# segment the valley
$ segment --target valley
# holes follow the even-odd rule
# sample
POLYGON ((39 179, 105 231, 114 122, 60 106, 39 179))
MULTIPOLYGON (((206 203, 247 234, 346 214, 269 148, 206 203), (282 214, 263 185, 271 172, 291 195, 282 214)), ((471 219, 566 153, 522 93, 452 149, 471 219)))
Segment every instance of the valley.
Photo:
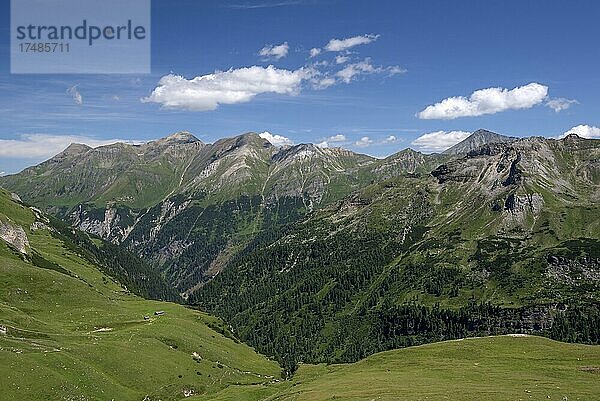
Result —
POLYGON ((11 199, 10 194, 2 191, 0 195, 0 220, 4 226, 20 227, 28 242, 22 252, 10 242, 0 241, 0 267, 2 271, 0 322, 5 332, 0 333, 0 352, 3 400, 39 400, 46 399, 85 400, 108 399, 131 400, 317 400, 335 398, 356 400, 378 394, 381 399, 414 399, 445 400, 450 396, 462 400, 522 398, 537 400, 547 399, 592 400, 600 390, 597 377, 600 364, 599 347, 561 343, 537 337, 501 336, 445 342, 377 354, 355 364, 343 365, 301 365, 291 380, 283 380, 279 365, 238 341, 223 322, 204 313, 193 311, 173 303, 145 300, 131 293, 80 254, 74 246, 57 238, 55 229, 43 216, 11 199))

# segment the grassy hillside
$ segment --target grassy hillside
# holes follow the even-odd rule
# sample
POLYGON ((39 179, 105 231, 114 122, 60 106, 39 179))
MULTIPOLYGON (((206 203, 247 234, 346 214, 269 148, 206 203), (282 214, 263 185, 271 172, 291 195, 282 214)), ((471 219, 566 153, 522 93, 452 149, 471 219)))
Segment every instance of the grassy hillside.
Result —
MULTIPOLYGON (((525 337, 500 336, 449 341, 379 353, 353 364, 331 365, 301 365, 293 379, 276 385, 231 386, 209 399, 223 401, 227 400, 304 401, 331 400, 433 401, 556 400, 579 400, 592 401, 600 399, 600 347, 562 343, 538 337, 529 336, 525 337)), ((191 400, 206 399, 201 397, 195 397, 191 400)))
POLYGON ((0 215, 4 224, 23 227, 29 242, 25 255, 0 239, 0 323, 8 332, 0 336, 0 378, 3 400, 143 400, 161 400, 183 398, 185 391, 201 394, 215 393, 230 384, 266 383, 281 374, 277 364, 256 353, 249 347, 219 333, 228 333, 225 325, 216 318, 170 303, 144 300, 130 293, 45 229, 30 230, 36 218, 32 210, 9 200, 7 193, 1 192, 2 208, 0 215), (165 311, 163 316, 153 316, 154 311, 165 311))

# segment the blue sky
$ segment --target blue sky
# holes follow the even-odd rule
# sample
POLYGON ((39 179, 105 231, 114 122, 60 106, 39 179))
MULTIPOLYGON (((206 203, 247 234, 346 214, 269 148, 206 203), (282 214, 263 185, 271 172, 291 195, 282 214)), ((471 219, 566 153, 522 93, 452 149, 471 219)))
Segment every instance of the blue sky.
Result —
POLYGON ((392 1, 240 0, 234 1, 152 0, 152 74, 122 75, 10 75, 9 42, 9 1, 0 1, 0 172, 12 173, 49 157, 57 149, 73 140, 98 145, 115 140, 146 141, 185 129, 206 142, 250 131, 282 136, 274 142, 311 142, 343 147, 377 156, 385 156, 407 147, 437 152, 480 127, 513 136, 541 135, 554 138, 574 128, 583 136, 600 136, 600 56, 597 27, 600 5, 597 1, 392 1), (214 74, 210 85, 201 77, 210 74, 214 74), (311 58, 311 49, 319 49, 321 53, 311 58))

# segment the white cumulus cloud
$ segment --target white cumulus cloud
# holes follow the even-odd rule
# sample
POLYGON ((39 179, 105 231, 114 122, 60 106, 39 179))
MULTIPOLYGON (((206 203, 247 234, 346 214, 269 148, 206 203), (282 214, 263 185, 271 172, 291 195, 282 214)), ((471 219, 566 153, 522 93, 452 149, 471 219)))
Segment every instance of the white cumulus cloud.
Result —
POLYGON ((342 134, 337 134, 328 138, 327 141, 332 142, 342 142, 346 141, 346 136, 342 134))
POLYGON ((578 102, 579 101, 573 99, 559 98, 555 98, 551 99, 546 102, 546 106, 547 106, 552 109, 557 113, 563 110, 565 110, 569 108, 572 104, 577 104, 578 102))
POLYGON ((373 140, 367 136, 364 136, 355 142, 355 146, 360 147, 366 147, 371 145, 372 143, 373 145, 373 140))
POLYGON ((272 144, 279 147, 284 146, 290 146, 294 144, 292 140, 291 139, 284 136, 275 134, 276 135, 274 135, 267 131, 266 131, 259 134, 260 137, 268 141, 272 144))
POLYGON ((331 39, 325 47, 325 50, 334 52, 343 51, 351 48, 358 45, 368 44, 378 39, 379 35, 368 34, 366 35, 356 36, 344 39, 331 39))
POLYGON ((320 54, 322 50, 319 48, 313 48, 311 49, 310 50, 310 58, 315 57, 320 54))
POLYGON ((558 137, 560 139, 565 137, 571 134, 575 134, 583 138, 593 139, 600 138, 600 128, 594 126, 586 125, 578 125, 565 132, 558 137))
POLYGON ((321 142, 314 144, 318 147, 325 148, 327 148, 333 145, 334 146, 338 146, 342 143, 347 141, 346 135, 342 134, 336 134, 325 139, 321 142))
POLYGON ((447 132, 442 130, 424 134, 410 143, 419 149, 418 150, 425 152, 441 152, 460 142, 470 136, 471 132, 459 131, 453 131, 447 132))
POLYGON ((403 68, 399 66, 391 66, 387 68, 387 72, 388 71, 390 75, 401 74, 403 74, 407 72, 407 69, 403 68))
POLYGON ((77 135, 28 134, 24 134, 17 139, 0 139, 0 157, 15 158, 42 159, 51 157, 61 152, 72 143, 81 143, 93 147, 105 145, 118 142, 125 142, 132 143, 131 141, 116 139, 97 139, 89 137, 77 135))
POLYGON ((264 47, 260 50, 258 54, 263 57, 268 59, 272 58, 278 60, 286 56, 287 56, 289 50, 289 46, 287 42, 277 45, 268 45, 264 47))
POLYGON ((191 111, 208 111, 217 109, 220 104, 232 104, 248 102, 258 95, 265 93, 273 93, 289 95, 297 95, 300 91, 303 80, 309 79, 313 73, 310 68, 302 68, 292 71, 284 69, 279 69, 270 65, 267 67, 255 66, 216 72, 209 74, 187 79, 179 75, 170 74, 162 77, 157 86, 148 97, 142 98, 141 101, 161 104, 165 108, 190 110, 191 111))
POLYGON ((530 108, 542 102, 546 99, 548 91, 548 87, 537 83, 530 83, 530 84, 512 89, 508 89, 497 87, 478 90, 474 92, 468 97, 460 96, 447 98, 438 103, 428 106, 416 115, 421 119, 454 119, 459 117, 476 116, 487 114, 492 114, 513 109, 513 110, 530 108))
POLYGON ((393 135, 389 135, 389 136, 385 138, 382 142, 385 143, 393 143, 397 141, 397 137, 393 135))
POLYGON ((83 104, 83 98, 77 88, 78 85, 73 85, 66 90, 66 93, 70 95, 75 103, 79 105, 83 104))

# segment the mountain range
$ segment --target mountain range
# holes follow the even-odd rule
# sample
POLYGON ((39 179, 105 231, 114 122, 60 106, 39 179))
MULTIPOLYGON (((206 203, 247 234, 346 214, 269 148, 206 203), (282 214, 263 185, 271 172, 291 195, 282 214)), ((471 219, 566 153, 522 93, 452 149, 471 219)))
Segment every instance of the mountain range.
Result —
POLYGON ((146 260, 186 302, 225 318, 239 337, 293 370, 298 362, 351 362, 381 350, 451 338, 492 333, 525 332, 582 342, 598 342, 600 259, 600 142, 571 135, 563 139, 512 138, 481 130, 441 154, 424 154, 408 149, 381 160, 339 148, 321 148, 308 143, 277 148, 254 132, 205 144, 186 131, 141 145, 116 144, 95 148, 74 144, 52 159, 17 174, 0 178, 0 185, 20 195, 22 199, 80 229, 146 260))
POLYGON ((306 213, 343 198, 353 191, 381 178, 391 177, 403 172, 425 171, 435 164, 433 157, 408 150, 380 160, 339 148, 320 148, 311 143, 279 148, 252 132, 206 145, 188 132, 181 132, 142 145, 116 144, 94 148, 74 143, 60 154, 41 164, 27 169, 16 175, 1 178, 0 184, 18 193, 26 200, 88 232, 126 247, 151 260, 163 270, 171 282, 183 293, 193 288, 218 272, 232 251, 244 245, 255 232, 297 220, 306 213))

